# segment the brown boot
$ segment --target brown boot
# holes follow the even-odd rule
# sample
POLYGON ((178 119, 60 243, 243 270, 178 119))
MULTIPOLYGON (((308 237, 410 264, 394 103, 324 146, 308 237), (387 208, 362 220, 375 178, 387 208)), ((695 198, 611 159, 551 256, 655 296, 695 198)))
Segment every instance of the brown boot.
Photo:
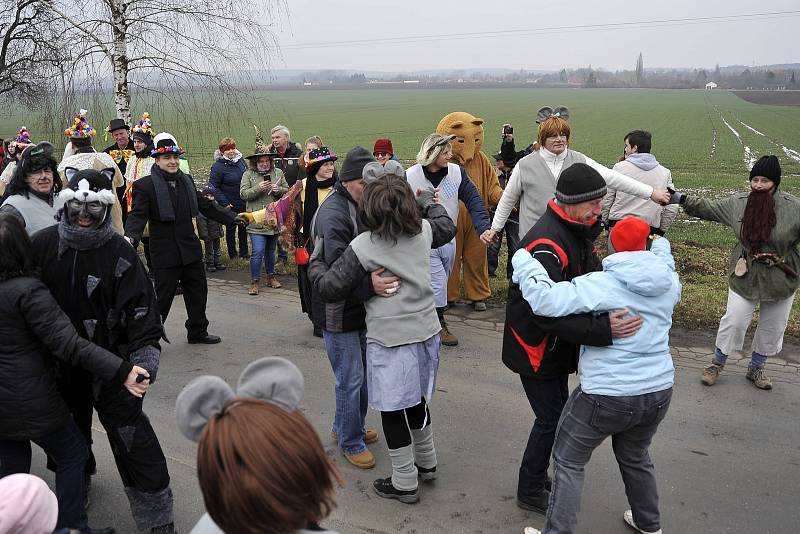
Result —
POLYGON ((255 279, 257 280, 251 280, 251 284, 248 292, 249 294, 254 296, 259 294, 259 280, 255 279))
POLYGON ((282 284, 279 282, 274 274, 270 275, 268 275, 267 286, 274 289, 282 288, 282 284))
POLYGON ((457 337, 452 334, 449 330, 448 326, 445 320, 441 320, 440 323, 441 327, 440 336, 441 344, 445 346, 458 346, 458 341, 457 337))

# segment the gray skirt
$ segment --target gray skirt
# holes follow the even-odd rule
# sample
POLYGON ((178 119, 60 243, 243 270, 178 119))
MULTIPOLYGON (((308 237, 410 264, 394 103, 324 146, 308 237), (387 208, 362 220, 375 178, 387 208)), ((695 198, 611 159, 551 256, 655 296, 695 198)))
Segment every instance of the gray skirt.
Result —
POLYGON ((437 334, 425 341, 392 347, 386 347, 376 342, 368 341, 366 350, 368 391, 369 405, 374 409, 380 411, 394 411, 416 406, 424 397, 429 404, 435 388, 439 359, 440 336, 437 334))

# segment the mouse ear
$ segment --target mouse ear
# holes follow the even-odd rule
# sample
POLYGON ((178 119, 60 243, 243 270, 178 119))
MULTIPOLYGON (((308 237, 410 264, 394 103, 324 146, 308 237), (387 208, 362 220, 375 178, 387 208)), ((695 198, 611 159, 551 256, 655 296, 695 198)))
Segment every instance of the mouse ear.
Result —
POLYGON ((248 365, 240 376, 236 391, 237 397, 249 397, 273 404, 289 412, 296 410, 299 406, 304 394, 304 379, 302 374, 296 366, 285 358, 275 357, 267 357, 255 361, 248 365))
POLYGON ((565 120, 569 120, 570 115, 569 112, 568 108, 565 106, 557 106, 553 111, 552 115, 555 116, 559 117, 565 120))
POLYGON ((206 375, 194 379, 183 388, 176 401, 176 418, 179 429, 184 436, 193 441, 197 442, 205 426, 211 418, 220 414, 228 403, 234 398, 234 393, 230 386, 222 379, 216 376, 206 375))

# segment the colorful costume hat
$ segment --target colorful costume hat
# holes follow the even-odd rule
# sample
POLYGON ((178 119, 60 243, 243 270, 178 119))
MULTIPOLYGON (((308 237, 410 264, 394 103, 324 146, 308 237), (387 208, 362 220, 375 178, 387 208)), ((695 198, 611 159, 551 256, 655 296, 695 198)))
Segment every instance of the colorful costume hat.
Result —
POLYGON ((155 136, 155 132, 153 131, 149 112, 144 112, 141 117, 136 126, 132 127, 132 132, 135 136, 137 134, 149 136, 151 139, 155 136))
POLYGON ((264 140, 262 132, 258 126, 254 125, 256 133, 255 136, 255 152, 252 154, 245 157, 247 159, 256 158, 262 156, 278 157, 279 155, 276 149, 271 145, 267 145, 264 140))
POLYGON ((180 155, 184 153, 183 149, 179 147, 176 139, 170 133, 162 132, 156 136, 153 140, 154 147, 151 152, 151 156, 155 157, 159 155, 172 154, 180 155))
POLYGON ((22 126, 19 131, 15 141, 18 147, 24 148, 32 144, 31 137, 27 127, 22 126))
POLYGON ((83 139, 95 136, 97 132, 88 122, 87 115, 88 117, 88 111, 84 109, 80 109, 78 116, 77 114, 71 127, 65 130, 65 134, 71 138, 76 139, 83 139))

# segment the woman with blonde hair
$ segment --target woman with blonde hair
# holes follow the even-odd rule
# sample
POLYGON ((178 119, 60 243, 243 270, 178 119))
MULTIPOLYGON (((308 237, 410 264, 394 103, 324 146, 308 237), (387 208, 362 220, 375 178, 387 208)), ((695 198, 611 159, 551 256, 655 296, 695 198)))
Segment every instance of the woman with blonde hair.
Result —
MULTIPOLYGON (((417 164, 406 170, 406 176, 411 189, 418 195, 420 191, 430 188, 434 189, 436 202, 443 205, 453 222, 457 223, 459 211, 459 201, 464 203, 473 222, 476 231, 480 236, 490 229, 490 221, 484 204, 479 192, 468 176, 464 168, 450 162, 452 151, 451 143, 456 136, 433 133, 425 138, 417 155, 417 164)), ((447 306, 447 284, 455 257, 456 245, 454 237, 450 242, 430 251, 431 282, 433 289, 436 309, 441 328, 441 343, 446 346, 456 346, 459 340, 450 332, 444 317, 444 312, 447 306)))

